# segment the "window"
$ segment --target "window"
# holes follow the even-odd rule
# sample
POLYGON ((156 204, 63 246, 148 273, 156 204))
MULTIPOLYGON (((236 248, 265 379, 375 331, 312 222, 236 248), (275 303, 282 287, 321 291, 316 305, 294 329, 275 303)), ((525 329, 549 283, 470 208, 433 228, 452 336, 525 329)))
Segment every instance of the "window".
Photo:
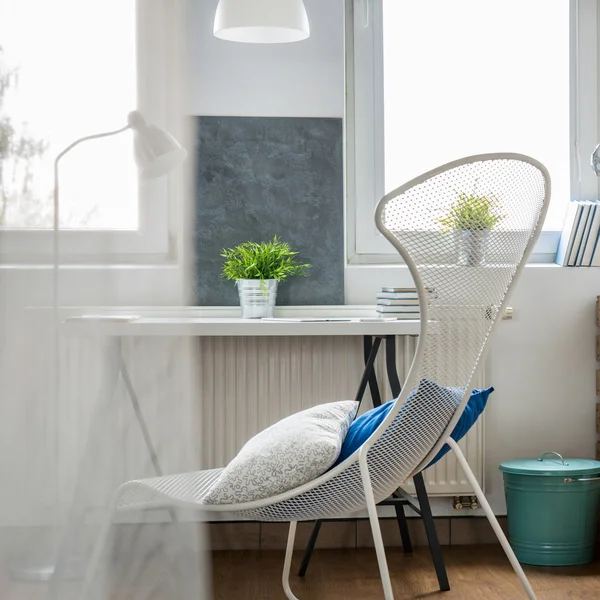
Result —
POLYGON ((594 1, 500 0, 423 0, 419 2, 392 0, 348 0, 347 48, 348 120, 347 148, 349 257, 351 262, 387 262, 397 258, 374 226, 373 211, 380 198, 406 181, 441 164, 468 155, 495 151, 517 152, 533 156, 546 165, 552 175, 552 203, 535 253, 540 260, 553 260, 569 198, 597 197, 597 181, 586 160, 596 144, 596 9, 594 1))
MULTIPOLYGON (((105 0, 99 4, 76 0, 0 0, 0 232, 2 253, 19 256, 46 255, 50 253, 53 212, 54 160, 57 154, 73 141, 86 135, 118 129, 126 125, 129 111, 139 108, 150 121, 168 128, 172 117, 168 114, 167 79, 172 57, 169 41, 169 1, 105 0)), ((127 255, 141 253, 168 254, 168 181, 139 182, 133 156, 132 133, 126 133, 82 144, 63 158, 60 164, 60 221, 63 258, 116 253, 127 255)))

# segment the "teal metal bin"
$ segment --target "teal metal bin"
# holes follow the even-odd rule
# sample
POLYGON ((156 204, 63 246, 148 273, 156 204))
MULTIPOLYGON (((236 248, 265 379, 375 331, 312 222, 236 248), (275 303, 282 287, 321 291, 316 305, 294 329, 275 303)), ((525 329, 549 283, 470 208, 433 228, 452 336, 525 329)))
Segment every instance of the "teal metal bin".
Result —
POLYGON ((519 561, 526 564, 550 566, 580 565, 592 561, 596 542, 597 515, 600 504, 600 462, 594 460, 564 458, 556 452, 547 452, 538 459, 520 459, 501 463, 499 468, 503 473, 507 506, 508 525, 510 542, 519 561))

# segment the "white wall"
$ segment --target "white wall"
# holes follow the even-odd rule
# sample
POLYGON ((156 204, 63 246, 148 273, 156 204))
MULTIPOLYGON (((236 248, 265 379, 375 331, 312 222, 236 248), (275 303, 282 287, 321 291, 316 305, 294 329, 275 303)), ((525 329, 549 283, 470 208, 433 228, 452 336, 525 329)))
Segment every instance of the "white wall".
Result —
MULTIPOLYGON (((502 460, 540 455, 550 449, 572 456, 593 457, 595 453, 595 333, 594 308, 596 295, 600 294, 600 271, 593 269, 563 269, 553 266, 531 266, 526 269, 511 303, 515 310, 514 320, 503 322, 492 345, 490 356, 490 380, 496 388, 486 412, 486 487, 492 504, 498 512, 504 511, 504 493, 498 465, 502 460)), ((344 96, 343 27, 343 0, 305 0, 313 34, 307 42, 276 47, 237 45, 216 40, 210 33, 216 0, 194 0, 190 26, 194 32, 194 73, 190 105, 192 114, 260 116, 342 116, 344 96)), ((353 266, 346 269, 346 300, 348 304, 372 303, 376 291, 384 282, 408 280, 407 270, 402 268, 353 266)))
MULTIPOLYGON (((549 450, 572 456, 594 458, 596 437, 595 426, 595 335, 595 301, 600 292, 600 269, 566 269, 554 265, 532 265, 525 269, 510 303, 515 312, 513 320, 502 321, 491 344, 489 359, 489 381, 495 388, 485 412, 486 491, 493 508, 500 513, 505 510, 502 476, 498 469, 499 462, 513 458, 536 457, 549 450)), ((411 278, 406 268, 378 266, 346 268, 347 303, 369 304, 381 284, 411 285, 411 278)))
POLYGON ((342 117, 344 110, 343 30, 343 0, 305 0, 311 29, 311 38, 298 43, 278 45, 242 44, 228 42, 215 38, 212 34, 213 19, 218 0, 189 0, 189 38, 191 46, 193 70, 189 84, 190 88, 189 111, 191 115, 239 116, 342 117))
POLYGON ((600 271, 596 269, 570 269, 540 266, 527 268, 511 302, 515 310, 515 319, 502 324, 492 345, 491 354, 491 379, 498 391, 492 395, 486 415, 486 484, 495 508, 504 508, 502 478, 497 469, 500 461, 514 458, 540 455, 546 451, 555 451, 568 456, 595 458, 596 431, 595 426, 595 373, 596 369, 595 346, 595 301, 600 292, 600 271))

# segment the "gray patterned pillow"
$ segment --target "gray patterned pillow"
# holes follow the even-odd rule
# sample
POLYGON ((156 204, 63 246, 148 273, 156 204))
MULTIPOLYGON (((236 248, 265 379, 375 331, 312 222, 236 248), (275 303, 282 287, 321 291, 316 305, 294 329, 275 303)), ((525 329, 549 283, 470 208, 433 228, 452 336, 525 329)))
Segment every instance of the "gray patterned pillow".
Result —
POLYGON ((318 477, 330 468, 336 461, 346 434, 358 408, 358 403, 354 401, 341 401, 316 406, 290 416, 269 427, 249 440, 222 473, 203 499, 204 504, 238 504, 271 497, 293 489, 318 477))

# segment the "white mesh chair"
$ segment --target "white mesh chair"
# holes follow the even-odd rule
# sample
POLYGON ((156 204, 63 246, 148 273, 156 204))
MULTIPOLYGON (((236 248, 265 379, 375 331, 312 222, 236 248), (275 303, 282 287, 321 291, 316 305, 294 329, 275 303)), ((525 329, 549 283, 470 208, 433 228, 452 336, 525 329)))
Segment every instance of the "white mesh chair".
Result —
MULTIPOLYGON (((392 600, 393 594, 375 505, 386 498, 415 473, 419 473, 446 443, 452 448, 530 599, 536 597, 462 452, 450 435, 465 406, 492 332, 501 317, 508 298, 541 229, 550 197, 550 177, 544 166, 529 157, 513 154, 476 155, 444 165, 411 181, 384 197, 376 210, 377 227, 402 256, 414 280, 421 303, 421 330, 414 359, 402 392, 387 418, 356 453, 312 482, 272 498, 237 505, 204 505, 201 500, 222 470, 210 470, 127 482, 119 488, 108 518, 99 537, 84 584, 84 598, 91 585, 116 510, 178 506, 233 513, 244 519, 290 522, 282 585, 288 599, 295 599, 288 583, 297 521, 336 517, 367 508, 386 600, 392 600), (496 198, 504 217, 495 229, 487 234, 443 233, 439 218, 447 212, 459 192, 496 198), (424 380, 459 389, 450 402, 447 395, 443 400, 425 384, 412 401, 408 395, 424 380), (472 241, 479 236, 485 238, 485 257, 481 245, 472 241)), ((480 231, 483 224, 473 221, 470 233, 480 231)))

